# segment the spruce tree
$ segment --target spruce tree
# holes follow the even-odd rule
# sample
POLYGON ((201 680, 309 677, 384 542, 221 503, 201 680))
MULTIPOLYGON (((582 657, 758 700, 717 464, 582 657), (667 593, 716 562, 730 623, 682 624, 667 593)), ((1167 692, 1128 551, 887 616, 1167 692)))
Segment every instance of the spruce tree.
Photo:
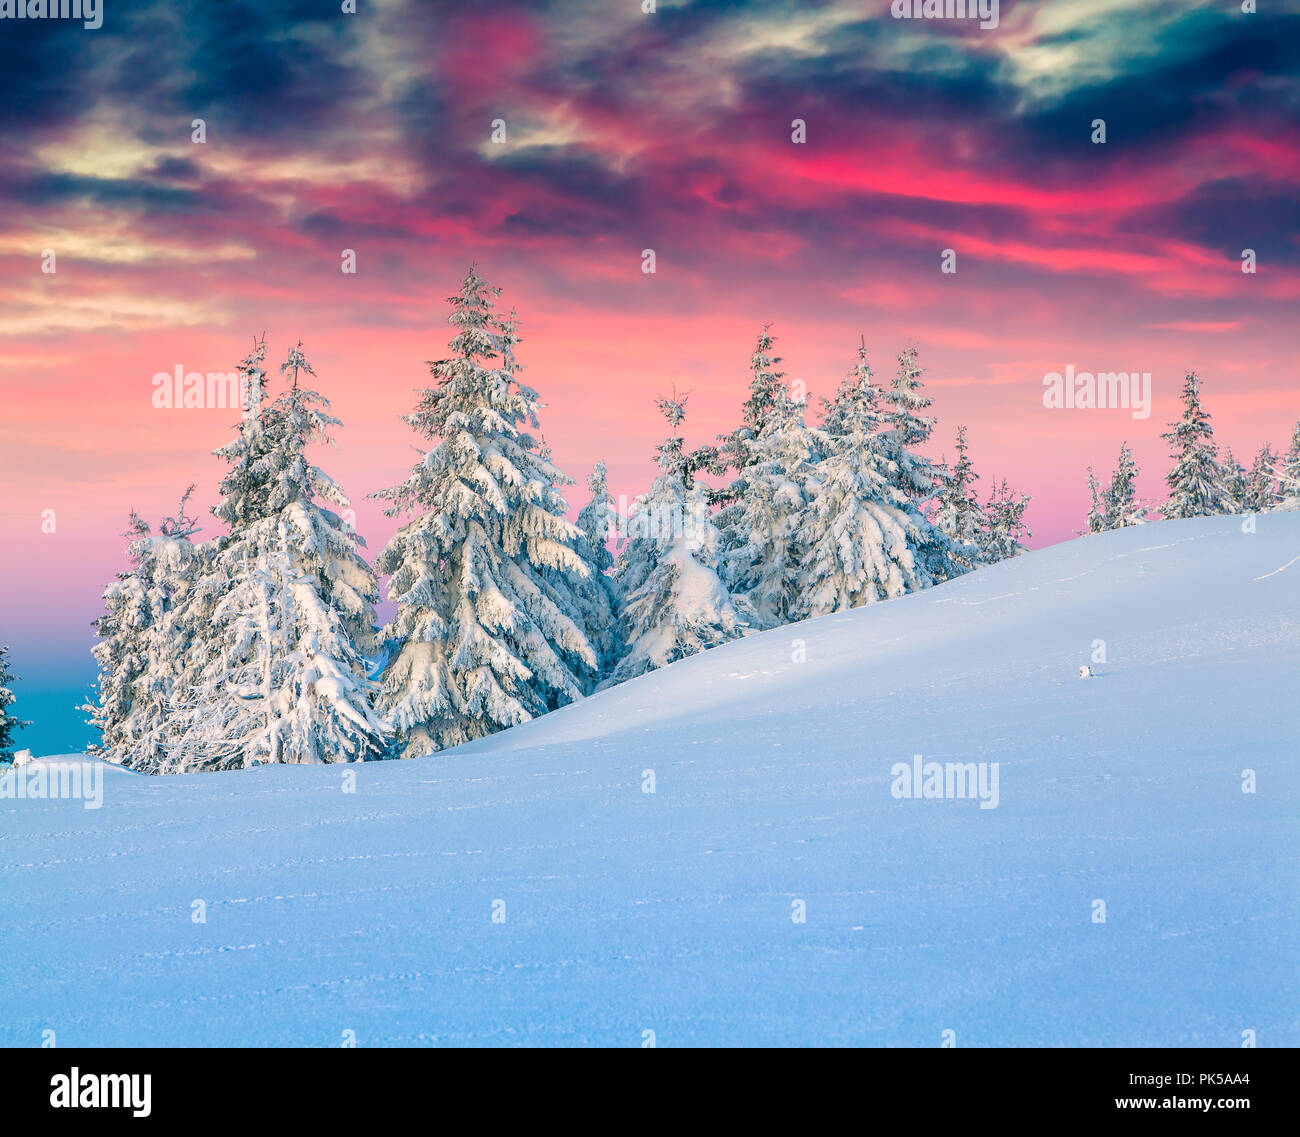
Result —
POLYGON ((1272 453, 1270 444, 1266 443, 1257 455, 1251 469, 1246 491, 1244 507, 1247 513, 1261 513, 1275 508, 1282 499, 1277 484, 1277 467, 1278 457, 1272 453))
POLYGON ((306 458, 309 445, 330 442, 329 428, 339 425, 325 398, 302 382, 315 374, 298 345, 291 349, 279 372, 288 385, 269 406, 263 405, 260 381, 249 384, 246 414, 238 440, 218 452, 232 462, 215 515, 231 522, 232 531, 203 562, 205 579, 196 591, 196 603, 212 625, 204 647, 208 655, 180 706, 180 736, 172 748, 171 770, 228 769, 267 763, 328 763, 366 760, 384 756, 384 728, 373 708, 366 652, 375 646, 375 602, 379 593, 373 572, 357 551, 364 542, 349 523, 323 502, 346 510, 350 502, 330 477, 306 458))
POLYGON ((744 584, 728 577, 734 554, 746 544, 747 538, 742 517, 744 499, 748 490, 748 471, 755 462, 755 446, 759 435, 784 398, 788 399, 784 372, 777 369, 783 359, 772 354, 775 337, 770 334, 770 324, 765 324, 759 334, 750 361, 749 394, 742 406, 742 422, 735 430, 718 436, 721 447, 695 451, 695 466, 719 475, 734 469, 735 475, 725 488, 718 490, 705 486, 703 491, 710 502, 721 506, 714 520, 719 531, 719 547, 722 577, 729 590, 735 591, 744 584))
POLYGON ((680 431, 685 415, 686 397, 658 398, 657 404, 670 425, 671 435, 656 449, 659 472, 649 492, 638 498, 629 521, 629 535, 616 564, 616 575, 624 593, 622 620, 626 651, 610 678, 611 684, 624 681, 742 635, 746 626, 718 572, 718 532, 710 517, 705 487, 694 478, 701 462, 701 453, 687 454, 680 431))
POLYGON ((894 441, 881 431, 880 392, 873 382, 863 347, 859 349, 858 364, 841 383, 833 400, 824 401, 823 428, 825 455, 818 467, 818 487, 800 525, 799 540, 806 551, 802 568, 802 586, 792 616, 799 619, 826 614, 898 596, 934 582, 924 567, 917 562, 916 550, 928 541, 922 530, 933 527, 918 510, 898 480, 894 441))
POLYGON ((100 639, 92 651, 99 666, 97 700, 80 708, 90 714, 90 723, 101 732, 101 742, 93 749, 108 760, 148 773, 168 769, 177 729, 176 706, 188 680, 192 630, 185 615, 195 576, 197 549, 191 540, 198 526, 185 510, 195 487, 191 485, 182 497, 177 514, 163 519, 158 534, 153 536, 149 525, 133 512, 126 535, 131 538, 126 555, 133 566, 104 591, 107 612, 95 622, 100 639))
POLYGON ((597 669, 588 682, 593 689, 610 673, 623 653, 618 614, 621 601, 621 591, 611 572, 615 563, 607 545, 617 517, 613 499, 608 488, 606 463, 600 460, 586 480, 591 496, 575 520, 579 533, 574 546, 587 567, 587 575, 564 574, 562 580, 571 591, 574 606, 581 618, 579 622, 596 656, 597 669))
POLYGON ((557 487, 570 481, 546 459, 528 428, 537 429, 538 395, 517 379, 514 325, 497 317, 493 303, 499 293, 472 267, 453 298, 451 356, 430 364, 435 384, 421 392, 415 411, 404 418, 431 445, 402 484, 373 495, 387 502, 387 516, 415 514, 382 549, 375 566, 390 577, 389 594, 398 609, 385 634, 392 653, 383 673, 379 704, 395 731, 397 752, 407 758, 446 748, 523 722, 579 697, 599 662, 554 574, 590 575, 577 548, 582 532, 563 517, 567 505, 557 487))
POLYGON ((1095 473, 1090 464, 1087 468, 1088 476, 1088 485, 1090 496, 1090 507, 1086 522, 1087 527, 1085 531, 1088 535, 1105 531, 1107 527, 1106 520, 1106 511, 1095 473))
POLYGON ((995 480, 985 510, 987 525, 982 537, 982 548, 985 561, 990 564, 1019 554, 1026 551, 1022 540, 1032 535, 1024 521, 1023 516, 1030 499, 1027 495, 1010 490, 1005 479, 1000 482, 995 480))
POLYGON ((1230 447, 1226 447, 1223 461, 1220 463, 1225 500, 1230 513, 1241 513, 1247 511, 1247 499, 1249 495, 1249 478, 1246 470, 1236 459, 1230 447))
POLYGON ((93 622, 98 640, 91 652, 98 665, 95 701, 79 707, 90 715, 89 723, 100 732, 100 743, 91 747, 92 753, 102 753, 108 760, 122 763, 130 757, 134 733, 129 725, 135 692, 147 668, 147 653, 143 642, 150 615, 146 584, 140 571, 143 558, 141 542, 150 536, 150 526, 132 510, 124 536, 128 538, 127 557, 131 567, 117 576, 101 595, 107 611, 93 622))
POLYGON ((922 414, 932 401, 921 392, 923 370, 917 362, 917 350, 910 346, 899 355, 897 372, 891 386, 882 394, 887 410, 883 434, 893 479, 906 496, 921 520, 913 539, 916 566, 929 582, 937 583, 962 575, 972 564, 970 549, 959 546, 929 520, 935 510, 935 499, 942 482, 941 476, 933 462, 915 449, 929 441, 936 420, 922 414))
POLYGON ((824 445, 819 437, 804 421, 804 403, 794 401, 782 386, 761 430, 749 445, 749 461, 738 478, 745 486, 744 494, 728 511, 738 539, 723 553, 725 583, 745 603, 742 610, 755 630, 776 627, 793 619, 802 588, 801 571, 806 552, 800 536, 803 517, 816 494, 817 466, 824 445))
POLYGON ((1136 496, 1136 479, 1140 472, 1127 443, 1123 441, 1111 483, 1104 494, 1104 528, 1109 530, 1142 524, 1147 520, 1146 507, 1136 496))
POLYGON ((12 715, 9 710, 16 698, 10 686, 18 677, 11 672, 8 658, 9 646, 0 644, 0 765, 7 765, 13 762, 14 732, 31 724, 12 715))
POLYGON ((1210 417, 1200 403, 1200 382, 1195 372, 1187 372, 1182 393, 1184 408, 1181 418, 1161 437, 1171 444, 1174 464, 1165 479, 1169 489, 1169 498, 1161 510, 1162 516, 1168 519, 1215 515, 1231 512, 1232 504, 1223 485, 1223 472, 1219 465, 1210 417))
MULTIPOLYGON (((742 423, 733 432, 718 437, 723 444, 719 451, 719 456, 725 466, 741 471, 752 462, 751 447, 773 413, 777 412, 786 389, 784 381, 786 373, 776 369, 783 359, 771 354, 775 338, 770 332, 771 324, 766 324, 759 334, 750 361, 749 395, 742 406, 742 423)), ((743 482, 732 487, 732 496, 738 496, 743 490, 743 482)))
POLYGON ((1292 510, 1300 509, 1300 421, 1294 430, 1288 450, 1283 458, 1279 474, 1279 509, 1292 510))
POLYGON ((954 559, 965 568, 973 568, 978 560, 978 547, 980 536, 986 524, 982 508, 974 489, 974 483, 980 479, 969 457, 965 426, 959 426, 956 435, 957 462, 950 470, 945 466, 937 467, 940 485, 933 522, 939 530, 953 540, 959 548, 953 554, 954 559))
POLYGON ((936 488, 936 478, 933 464, 914 449, 929 442, 935 422, 934 418, 919 413, 931 405, 931 400, 923 394, 921 376, 924 372, 917 362, 917 348, 908 346, 898 357, 898 369, 890 388, 884 392, 883 398, 888 408, 885 418, 887 429, 886 434, 892 444, 891 458, 895 462, 900 486, 917 505, 920 512, 927 513, 936 488))

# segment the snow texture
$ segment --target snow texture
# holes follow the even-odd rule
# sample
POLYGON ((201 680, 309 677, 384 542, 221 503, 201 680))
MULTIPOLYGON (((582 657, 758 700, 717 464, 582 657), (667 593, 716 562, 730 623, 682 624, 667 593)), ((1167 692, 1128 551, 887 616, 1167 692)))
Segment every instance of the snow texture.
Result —
POLYGON ((1295 741, 1300 731, 1300 513, 1269 513, 1248 533, 1236 517, 1195 518, 1124 528, 1023 555, 915 594, 733 641, 510 730, 428 758, 342 767, 293 765, 155 779, 105 766, 102 809, 74 800, 0 800, 0 1044, 35 1046, 50 1028, 61 1046, 338 1045, 349 1029, 361 1044, 558 1044, 661 1045, 852 1044, 934 1047, 952 1029, 959 1045, 1238 1046, 1246 1029, 1264 1046, 1300 1045, 1300 775, 1295 741), (899 800, 890 795, 891 766, 920 752, 926 760, 999 762, 1000 805, 987 811, 971 800, 899 800), (1255 771, 1257 793, 1242 793, 1243 769, 1255 771), (1094 900, 1106 902, 1107 922, 1093 923, 1094 900))

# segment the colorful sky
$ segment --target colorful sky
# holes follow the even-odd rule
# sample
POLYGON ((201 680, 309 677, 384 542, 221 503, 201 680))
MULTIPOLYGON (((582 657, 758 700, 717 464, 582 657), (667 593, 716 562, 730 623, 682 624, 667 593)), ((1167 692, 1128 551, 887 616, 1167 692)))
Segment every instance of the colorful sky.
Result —
POLYGON ((322 462, 352 496, 372 553, 394 527, 363 496, 398 480, 415 455, 401 415, 449 336, 444 302, 472 259, 519 312, 527 377, 548 405, 542 428, 559 464, 580 481, 597 458, 608 460, 615 494, 644 489, 661 429, 651 399, 672 387, 691 392, 687 435, 700 444, 735 423, 755 333, 770 321, 791 378, 829 395, 864 336, 877 377, 888 381, 900 348, 916 344, 937 415, 936 458, 965 423, 976 468, 1031 493, 1032 545, 1068 539, 1086 512, 1085 466, 1108 468, 1126 438, 1143 467, 1142 491, 1158 499, 1166 460, 1159 432, 1175 413, 1183 371, 1198 369, 1219 436, 1241 455, 1285 443, 1300 412, 1295 322, 1300 290, 1300 16, 1295 5, 1088 0, 1001 4, 996 30, 961 21, 891 19, 888 0, 769 2, 661 0, 649 15, 638 0, 409 3, 359 0, 354 15, 329 2, 197 3, 104 1, 101 29, 53 20, 0 21, 0 633, 23 680, 17 709, 39 722, 22 740, 40 753, 82 744, 90 737, 71 707, 93 679, 91 624, 104 583, 122 567, 127 510, 157 521, 192 480, 206 525, 222 468, 209 452, 232 434, 230 411, 154 409, 151 377, 159 371, 227 371, 263 330, 276 362, 300 338, 344 428, 322 462), (1072 364, 1079 370, 1152 372, 1154 412, 1045 410, 1042 376, 1072 364), (956 251, 957 273, 940 273, 942 249, 956 251), (342 250, 356 250, 357 273, 341 272, 342 250), (1245 248, 1256 250, 1258 273, 1240 271, 1245 248), (656 273, 642 273, 642 249, 656 250, 656 273), (806 122, 806 144, 791 142, 793 119, 806 122), (1092 143, 1093 120, 1105 119, 1107 143, 1092 143), (205 120, 206 142, 192 142, 193 119, 205 120))

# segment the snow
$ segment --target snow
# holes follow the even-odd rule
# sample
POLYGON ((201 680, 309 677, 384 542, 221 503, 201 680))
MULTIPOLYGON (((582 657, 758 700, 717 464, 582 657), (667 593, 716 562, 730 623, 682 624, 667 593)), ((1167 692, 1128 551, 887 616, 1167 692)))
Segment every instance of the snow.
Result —
POLYGON ((1167 521, 1107 532, 1014 558, 922 592, 738 640, 454 751, 410 761, 147 777, 106 769, 100 810, 70 800, 0 800, 0 1044, 36 1045, 50 1028, 61 1045, 337 1045, 353 1030, 359 1044, 564 1044, 657 1045, 850 1044, 933 1047, 952 1029, 959 1045, 1236 1046, 1250 1029, 1264 1046, 1300 1045, 1300 771, 1295 742, 1300 733, 1300 514, 1264 514, 1249 533, 1235 517, 1167 521), (925 761, 1000 763, 998 808, 967 800, 897 800, 889 792, 892 765, 925 761), (1258 792, 1242 793, 1245 769, 1254 770, 1258 792), (1106 923, 1093 923, 1094 900, 1105 900, 1106 923))

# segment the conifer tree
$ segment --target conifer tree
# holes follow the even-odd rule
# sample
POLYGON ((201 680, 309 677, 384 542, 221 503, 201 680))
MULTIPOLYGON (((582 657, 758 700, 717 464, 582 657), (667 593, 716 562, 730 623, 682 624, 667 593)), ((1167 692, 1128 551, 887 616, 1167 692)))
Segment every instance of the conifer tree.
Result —
POLYGON ((915 448, 929 441, 936 420, 921 413, 930 405, 930 399, 921 393, 923 369, 918 365, 916 348, 910 346, 899 355, 897 372, 890 388, 882 394, 887 408, 883 436, 893 479, 908 499, 920 520, 913 538, 916 566, 929 583, 938 583, 955 577, 970 569, 972 562, 970 549, 956 545, 952 539, 929 520, 935 510, 935 500, 942 479, 934 463, 915 448))
POLYGON ((0 645, 0 765, 7 765, 13 762, 14 732, 31 724, 12 715, 9 710, 16 700, 10 685, 18 678, 11 672, 8 657, 9 649, 8 645, 0 645))
POLYGON ((670 425, 671 435, 656 449, 659 472, 649 492, 638 498, 629 521, 629 536, 616 564, 616 574, 624 593, 622 616, 626 651, 609 680, 618 683, 742 635, 746 626, 718 572, 718 532, 710 517, 705 489, 694 477, 704 459, 700 450, 688 455, 680 431, 685 415, 686 396, 657 399, 657 404, 670 425))
POLYGON ((783 359, 772 354, 775 337, 770 334, 770 324, 765 324, 759 334, 750 361, 749 395, 742 406, 742 423, 730 433, 718 435, 721 447, 700 449, 694 452, 695 467, 718 475, 734 469, 735 475, 725 488, 716 490, 704 485, 703 491, 710 502, 721 506, 714 520, 719 531, 720 570, 725 584, 733 593, 743 584, 728 577, 736 552, 748 541, 742 520, 743 502, 748 489, 747 471, 755 462, 755 446, 759 435, 784 398, 788 399, 784 372, 777 369, 783 359))
POLYGON ((135 689, 147 668, 147 655, 143 641, 150 613, 146 585, 140 572, 142 557, 141 542, 150 536, 150 527, 132 510, 128 528, 122 535, 128 538, 127 554, 131 567, 118 575, 102 594, 107 612, 93 621, 98 641, 91 651, 99 667, 96 683, 96 700, 79 707, 91 716, 89 721, 101 734, 100 742, 90 748, 112 761, 124 762, 132 751, 133 733, 128 725, 135 689))
POLYGON ((1087 527, 1085 533, 1092 534, 1103 532, 1107 528, 1106 521, 1106 512, 1100 489, 1093 469, 1090 464, 1087 468, 1090 499, 1090 507, 1086 522, 1087 527))
POLYGON ((95 622, 100 639, 92 651, 99 666, 97 700, 80 708, 90 714, 90 723, 101 732, 101 742, 93 749, 108 760, 149 773, 168 768, 176 734, 175 706, 188 681, 188 662, 192 649, 186 610, 194 579, 197 550, 191 539, 197 531, 196 521, 185 510, 195 487, 191 485, 182 497, 177 514, 163 519, 158 535, 133 511, 126 534, 131 540, 126 553, 132 565, 104 593, 107 612, 95 622))
POLYGON ((392 653, 383 673, 380 706, 395 730, 397 751, 403 758, 426 754, 523 722, 579 697, 599 663, 554 574, 589 575, 577 548, 582 532, 563 517, 567 505, 557 487, 570 481, 545 458, 529 427, 537 430, 538 395, 517 379, 515 326, 498 318, 493 305, 498 293, 472 267, 453 298, 451 356, 431 363, 434 385, 421 392, 415 411, 404 419, 431 445, 402 484, 373 495, 387 503, 388 516, 415 514, 390 540, 375 562, 379 572, 390 575, 389 595, 398 609, 385 634, 392 653))
POLYGON ((890 388, 884 392, 883 398, 888 408, 886 415, 887 435, 893 446, 891 457, 896 464, 900 486, 917 505, 920 512, 926 513, 935 492, 937 482, 933 464, 914 449, 930 441, 935 419, 920 413, 931 405, 931 400, 923 394, 921 376, 925 370, 918 365, 916 347, 908 347, 898 357, 898 369, 890 388))
POLYGON ((572 593, 574 605, 581 618, 579 622, 596 656, 597 667, 589 682, 593 688, 610 673, 623 653, 618 614, 621 598, 620 586, 610 573, 615 563, 607 545, 617 517, 613 499, 608 488, 606 462, 598 461, 586 481, 592 497, 580 512, 576 522, 579 533, 574 545, 589 571, 584 577, 566 573, 566 583, 572 593))
POLYGON ((749 444, 749 463, 739 472, 746 491, 727 512, 739 538, 724 552, 724 582, 744 602, 742 611, 756 630, 775 627, 792 620, 802 588, 801 570, 806 551, 799 536, 804 515, 816 494, 817 466, 823 447, 817 432, 805 425, 803 402, 795 402, 782 386, 759 434, 749 444))
POLYGON ((1169 519, 1215 515, 1231 512, 1232 504, 1223 485, 1223 472, 1219 464, 1210 417, 1200 403, 1200 380, 1194 372, 1188 372, 1185 378, 1182 396, 1184 407, 1182 416, 1162 437, 1171 444, 1174 464, 1165 479, 1169 489, 1169 498, 1161 510, 1162 516, 1169 519))
POLYGON ((288 385, 269 406, 263 404, 258 350, 249 359, 246 416, 237 441, 219 451, 231 464, 215 514, 231 523, 232 531, 203 562, 205 578, 196 590, 195 605, 212 624, 203 662, 179 707, 180 731, 170 756, 170 770, 239 768, 264 763, 325 763, 367 760, 384 756, 384 727, 373 710, 366 652, 375 646, 375 602, 379 594, 373 573, 358 551, 364 543, 351 524, 324 503, 346 510, 350 502, 330 477, 306 458, 309 445, 331 442, 329 430, 340 422, 328 413, 328 401, 301 381, 315 374, 298 345, 291 349, 279 372, 288 385))
POLYGON ((980 535, 987 524, 973 484, 980 479, 969 457, 965 426, 959 426, 956 435, 957 462, 951 469, 937 467, 940 485, 934 520, 936 527, 960 546, 952 556, 965 568, 973 568, 978 560, 977 555, 980 535))
POLYGON ((1300 421, 1294 430, 1288 450, 1283 458, 1279 474, 1278 494, 1279 498, 1279 508, 1287 510, 1300 509, 1300 421))
POLYGON ((1030 499, 1027 495, 1010 490, 1005 479, 1000 482, 995 480, 986 508, 987 526, 983 535, 982 546, 985 561, 990 564, 1019 554, 1026 551, 1022 540, 1032 535, 1024 521, 1023 516, 1030 499))
POLYGON ((864 348, 860 346, 857 365, 840 384, 833 401, 824 400, 823 427, 825 455, 818 468, 818 483, 812 502, 805 511, 798 538, 806 551, 801 577, 803 583, 792 616, 799 620, 895 597, 933 583, 926 569, 917 562, 916 550, 927 541, 922 529, 933 528, 917 509, 899 482, 895 442, 881 430, 880 392, 872 380, 864 348))
POLYGON ((1249 489, 1249 480, 1246 469, 1236 459, 1230 447, 1227 447, 1221 464, 1223 489, 1228 512, 1237 513, 1246 512, 1249 489))
MULTIPOLYGON (((770 417, 780 407, 782 395, 786 392, 785 372, 776 369, 783 359, 771 354, 775 338, 770 332, 771 324, 766 324, 759 334, 750 362, 749 394, 742 407, 742 424, 729 434, 718 436, 723 444, 718 453, 723 465, 741 471, 752 462, 751 447, 770 417)), ((744 491, 742 484, 732 486, 733 497, 744 491)))
POLYGON ((1147 519, 1145 505, 1138 499, 1136 491, 1136 479, 1140 472, 1127 443, 1123 441, 1111 483, 1104 495, 1104 514, 1103 525, 1106 530, 1133 526, 1144 523, 1147 519))
POLYGON ((1253 513, 1265 512, 1274 508, 1280 503, 1281 497, 1277 485, 1277 465, 1278 457, 1272 453, 1270 444, 1266 443, 1257 455, 1251 469, 1246 490, 1244 506, 1246 512, 1253 513))

